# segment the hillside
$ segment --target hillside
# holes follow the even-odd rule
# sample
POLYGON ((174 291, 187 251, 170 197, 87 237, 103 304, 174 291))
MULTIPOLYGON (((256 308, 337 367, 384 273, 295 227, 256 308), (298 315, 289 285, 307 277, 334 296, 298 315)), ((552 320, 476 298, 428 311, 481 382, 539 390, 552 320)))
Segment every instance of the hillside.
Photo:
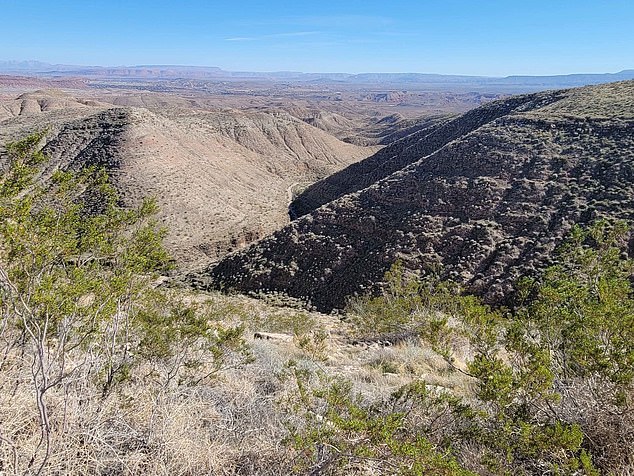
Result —
POLYGON ((558 99, 556 93, 548 95, 530 95, 518 96, 484 105, 454 119, 430 124, 426 127, 420 127, 408 135, 395 141, 390 145, 366 160, 355 164, 312 185, 293 201, 290 208, 297 217, 310 212, 322 205, 347 194, 361 190, 414 162, 438 150, 445 145, 501 117, 516 111, 529 110, 542 106, 558 99))
POLYGON ((356 166, 312 187, 292 207, 299 214, 308 212, 330 199, 335 199, 261 241, 190 278, 196 285, 248 292, 276 291, 309 301, 322 311, 344 307, 347 297, 372 289, 398 257, 412 270, 442 268, 443 275, 463 283, 469 290, 497 303, 509 295, 518 276, 534 274, 552 260, 553 252, 573 223, 586 223, 605 215, 629 220, 634 219, 634 134, 634 81, 522 96, 485 105, 454 120, 408 136, 356 166))
MULTIPOLYGON (((634 417, 631 411, 634 358, 634 302, 631 278, 632 264, 620 251, 629 227, 600 224, 577 232, 578 241, 564 253, 561 268, 551 269, 534 288, 534 297, 518 311, 493 309, 449 286, 433 286, 395 267, 381 296, 356 299, 343 318, 280 306, 280 295, 258 300, 162 285, 171 260, 162 245, 155 207, 127 208, 101 174, 76 177, 71 173, 56 174, 54 187, 31 187, 55 169, 100 164, 121 173, 130 159, 114 154, 124 148, 131 125, 158 121, 143 111, 113 108, 82 118, 71 128, 50 132, 45 155, 39 151, 44 133, 35 134, 4 149, 5 166, 0 179, 0 294, 2 305, 0 388, 0 419, 4 424, 0 456, 3 469, 15 474, 172 474, 281 475, 442 474, 456 476, 526 474, 628 475, 633 467, 634 417), (103 205, 77 200, 77 196, 101 198, 103 205)), ((568 105, 563 101, 555 111, 567 113, 568 105)))
POLYGON ((89 165, 105 166, 110 172, 126 203, 133 204, 145 196, 156 196, 161 210, 160 220, 168 227, 167 245, 182 266, 213 259, 280 228, 289 221, 287 209, 292 187, 296 184, 311 183, 375 152, 378 147, 362 147, 346 143, 327 133, 283 112, 253 112, 230 109, 208 110, 180 107, 184 100, 177 99, 172 103, 156 103, 147 107, 118 106, 94 100, 80 99, 59 91, 44 90, 23 94, 0 104, 0 143, 24 137, 35 130, 49 129, 43 151, 53 159, 50 169, 41 179, 58 167, 80 168, 89 165))

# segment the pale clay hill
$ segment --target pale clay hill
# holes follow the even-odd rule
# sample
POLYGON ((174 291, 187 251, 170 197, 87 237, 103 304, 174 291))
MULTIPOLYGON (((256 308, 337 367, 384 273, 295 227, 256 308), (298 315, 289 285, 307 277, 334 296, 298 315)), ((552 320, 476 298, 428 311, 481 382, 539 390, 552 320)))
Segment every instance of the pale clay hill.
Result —
POLYGON ((253 112, 233 110, 211 111, 173 107, 147 109, 140 107, 119 107, 93 100, 77 99, 57 91, 37 91, 0 104, 0 143, 22 137, 35 130, 48 129, 44 151, 51 157, 51 165, 42 178, 58 167, 80 168, 89 165, 103 166, 109 170, 126 203, 135 203, 145 196, 157 197, 161 219, 168 228, 167 245, 181 266, 186 267, 213 259, 278 229, 289 221, 287 208, 294 187, 311 183, 375 152, 378 147, 363 147, 345 143, 327 133, 283 112, 253 112))
POLYGON ((72 97, 58 90, 54 90, 49 89, 20 94, 16 97, 0 101, 0 122, 2 122, 4 127, 11 128, 14 122, 23 123, 33 120, 32 116, 37 116, 43 113, 65 113, 70 117, 81 117, 83 113, 94 111, 96 109, 107 107, 105 103, 92 99, 80 99, 72 97))
MULTIPOLYGON (((553 260, 554 251, 574 223, 587 223, 604 216, 634 220, 634 81, 513 97, 478 108, 454 120, 411 135, 312 187, 292 205, 307 214, 272 235, 188 278, 196 286, 246 292, 278 292, 310 302, 322 312, 343 307, 351 295, 371 291, 398 258, 411 270, 442 269, 442 277, 454 279, 491 302, 500 302, 511 296, 516 280, 523 275, 535 275, 553 260)), ((634 238, 628 246, 634 253, 634 238)))

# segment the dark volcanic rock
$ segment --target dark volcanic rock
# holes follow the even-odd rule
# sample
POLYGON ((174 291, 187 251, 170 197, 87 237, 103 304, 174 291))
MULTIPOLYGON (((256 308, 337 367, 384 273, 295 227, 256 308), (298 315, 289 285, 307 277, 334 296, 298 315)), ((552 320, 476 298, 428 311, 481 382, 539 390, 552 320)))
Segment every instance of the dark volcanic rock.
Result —
POLYGON ((108 170, 117 170, 121 164, 121 147, 122 138, 132 120, 130 110, 123 108, 112 108, 86 118, 66 123, 47 143, 43 151, 51 160, 56 167, 62 165, 71 167, 76 169, 91 166, 102 167, 108 170))
POLYGON ((518 276, 535 274, 552 260, 554 250, 574 223, 586 223, 603 216, 634 220, 634 81, 525 96, 488 104, 428 133, 410 137, 395 146, 398 153, 369 159, 358 166, 368 173, 340 181, 331 190, 335 195, 353 182, 353 188, 369 180, 374 172, 380 179, 365 188, 332 201, 240 253, 233 254, 191 280, 202 286, 243 291, 276 291, 307 300, 323 312, 344 306, 348 296, 373 290, 394 261, 399 257, 411 269, 441 268, 446 276, 467 285, 467 289, 497 303, 509 295, 518 276), (368 164, 375 163, 380 170, 374 171, 368 164))
POLYGON ((498 118, 517 110, 529 110, 544 106, 559 99, 564 92, 516 96, 505 100, 492 102, 468 112, 455 119, 418 130, 383 149, 371 157, 348 167, 310 186, 290 203, 289 210, 292 216, 302 216, 329 202, 347 194, 355 192, 367 187, 427 155, 431 154, 450 142, 459 138, 498 118))

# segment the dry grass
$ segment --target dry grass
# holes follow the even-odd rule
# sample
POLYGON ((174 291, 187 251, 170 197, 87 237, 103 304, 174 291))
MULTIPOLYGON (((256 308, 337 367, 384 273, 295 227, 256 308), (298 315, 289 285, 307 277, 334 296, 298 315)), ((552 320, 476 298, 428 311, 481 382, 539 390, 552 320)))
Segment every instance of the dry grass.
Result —
MULTIPOLYGON (((63 383, 50 389, 46 394, 51 431, 51 454, 40 474, 157 475, 274 475, 297 474, 296 462, 304 456, 286 442, 290 430, 307 424, 287 403, 297 399, 297 382, 289 376, 289 363, 311 371, 306 384, 311 388, 319 388, 321 376, 342 377, 352 384, 352 392, 364 402, 385 402, 394 391, 411 382, 423 380, 438 394, 446 392, 472 400, 475 382, 419 341, 404 341, 388 347, 372 344, 350 345, 347 324, 336 317, 278 307, 243 297, 212 295, 189 296, 192 301, 208 303, 226 316, 226 325, 243 324, 253 360, 243 365, 237 357, 212 380, 181 382, 168 378, 172 362, 146 362, 134 368, 129 378, 103 398, 99 386, 99 370, 103 365, 97 354, 78 349, 69 354, 68 368, 78 367, 63 383), (256 331, 282 332, 294 336, 290 341, 260 340, 252 337, 256 331)), ((41 433, 28 349, 17 346, 10 349, 5 346, 11 336, 5 332, 0 344, 0 432, 0 474, 37 474, 44 455, 44 446, 39 446, 41 433)), ((607 469, 613 460, 614 475, 630 476, 626 469, 633 466, 632 455, 628 454, 634 423, 631 415, 617 414, 618 409, 602 405, 601 389, 567 382, 558 412, 568 421, 579 423, 606 450, 599 463, 607 469)), ((476 442, 459 446, 461 460, 476 472, 482 448, 476 442)), ((469 349, 463 347, 457 354, 456 366, 469 359, 469 349)), ((197 372, 204 373, 214 366, 211 357, 197 372)))
MULTIPOLYGON (((79 371, 61 385, 52 388, 46 395, 51 431, 50 455, 41 474, 192 474, 285 474, 287 453, 280 445, 284 435, 281 413, 275 408, 277 395, 281 389, 277 386, 275 372, 283 363, 272 357, 269 343, 253 343, 257 361, 250 366, 227 371, 214 382, 190 386, 165 384, 165 369, 149 364, 137 367, 129 381, 120 385, 117 391, 102 398, 92 370, 100 367, 87 356, 79 371)), ((40 445, 40 426, 28 362, 12 351, 0 374, 0 424, 0 470, 7 474, 36 474, 45 454, 44 446, 40 445)))
MULTIPOLYGON (((437 384, 452 388, 464 386, 459 378, 451 375, 433 353, 413 344, 398 345, 391 348, 350 346, 344 339, 339 320, 335 317, 274 307, 246 297, 192 296, 195 301, 206 301, 227 313, 227 324, 244 323, 253 361, 247 364, 232 366, 213 379, 196 384, 182 384, 169 377, 171 362, 146 362, 134 368, 130 376, 103 398, 98 376, 103 365, 98 354, 77 348, 69 355, 65 366, 76 369, 61 383, 46 392, 50 429, 50 454, 40 474, 66 474, 135 475, 139 474, 180 475, 291 474, 296 453, 284 443, 290 418, 281 404, 297 389, 293 380, 280 378, 289 360, 323 374, 342 376, 351 381, 355 391, 369 401, 385 397, 405 383, 434 374, 440 379, 437 384), (291 342, 252 339, 253 331, 285 332, 295 336, 291 342)), ((5 356, 0 367, 0 474, 36 474, 45 454, 45 445, 40 443, 41 434, 28 349, 18 346, 9 349, 3 345, 5 356)), ((213 364, 211 357, 197 372, 204 374, 213 364)), ((5 332, 3 342, 10 342, 12 336, 5 332)))

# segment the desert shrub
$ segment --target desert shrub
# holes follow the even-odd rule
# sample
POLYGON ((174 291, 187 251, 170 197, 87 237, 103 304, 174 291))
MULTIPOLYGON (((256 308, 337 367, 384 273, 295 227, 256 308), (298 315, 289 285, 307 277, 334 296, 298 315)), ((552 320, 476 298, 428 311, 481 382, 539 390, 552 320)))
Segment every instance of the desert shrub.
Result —
POLYGON ((301 338, 317 330, 319 326, 316 318, 308 312, 289 309, 278 309, 262 317, 256 318, 249 316, 249 324, 257 330, 263 330, 261 331, 287 333, 297 338, 301 338))
POLYGON ((350 324, 354 338, 387 339, 396 339, 401 340, 421 337, 441 350, 448 337, 447 327, 449 315, 445 311, 453 309, 456 303, 455 297, 459 288, 452 283, 439 280, 435 275, 423 278, 407 273, 399 260, 385 275, 386 287, 380 296, 364 296, 351 299, 346 310, 347 319, 350 324))
POLYGON ((552 389, 558 397, 557 403, 544 410, 553 419, 572 422, 581 428, 584 436, 582 445, 592 456, 597 465, 606 471, 621 474, 634 469, 634 420, 632 416, 634 369, 634 294, 632 284, 634 264, 624 253, 628 235, 628 224, 621 222, 600 221, 586 229, 574 226, 569 239, 561 249, 558 263, 547 271, 540 282, 523 281, 522 291, 528 298, 515 314, 514 324, 509 333, 515 341, 521 339, 529 345, 538 347, 549 357, 549 367, 553 381, 552 389))
POLYGON ((118 196, 104 171, 91 168, 78 172, 56 171, 46 186, 38 177, 47 158, 37 149, 43 135, 36 134, 6 147, 9 163, 0 180, 0 374, 17 376, 12 389, 2 388, 2 406, 22 405, 21 396, 32 392, 32 399, 22 426, 0 421, 0 473, 44 473, 56 455, 66 450, 66 439, 76 435, 65 434, 70 394, 79 393, 85 406, 98 413, 109 405, 109 399, 133 379, 150 379, 160 382, 159 389, 207 380, 220 370, 249 358, 240 327, 225 327, 220 322, 220 316, 201 307, 187 304, 174 293, 154 285, 157 276, 170 267, 170 259, 162 244, 164 233, 154 217, 157 210, 153 200, 145 200, 136 208, 121 208, 118 196), (73 391, 79 386, 83 388, 82 393, 73 391))
MULTIPOLYGON (((450 284, 432 286, 414 275, 405 275, 398 264, 386 278, 389 284, 383 296, 357 300, 350 308, 353 326, 362 334, 372 332, 390 333, 403 328, 421 338, 422 345, 428 345, 441 354, 454 369, 470 376, 475 386, 475 395, 461 403, 471 408, 469 412, 457 412, 451 407, 436 415, 441 419, 452 413, 451 422, 440 431, 430 432, 428 427, 415 423, 416 415, 428 411, 415 407, 400 424, 438 446, 449 440, 455 459, 467 469, 495 474, 596 474, 600 471, 611 474, 629 474, 634 468, 634 429, 632 413, 634 366, 634 299, 632 289, 632 263, 623 253, 627 232, 626 224, 601 221, 585 230, 575 226, 558 256, 558 263, 547 270, 540 280, 523 279, 518 285, 518 305, 512 310, 490 308, 475 297, 455 294, 456 287, 450 284), (472 353, 465 370, 452 365, 456 340, 466 341, 472 353)), ((418 403, 429 406, 429 400, 418 403)))
POLYGON ((289 425, 290 435, 287 442, 296 452, 294 472, 298 474, 319 474, 328 475, 351 474, 422 475, 430 474, 445 475, 466 475, 473 474, 460 466, 450 453, 432 442, 421 432, 412 431, 407 406, 415 392, 408 392, 404 390, 389 401, 365 402, 355 395, 349 382, 339 377, 330 377, 322 372, 313 372, 300 366, 295 362, 290 362, 284 377, 295 380, 296 390, 284 403, 299 425, 289 425))

